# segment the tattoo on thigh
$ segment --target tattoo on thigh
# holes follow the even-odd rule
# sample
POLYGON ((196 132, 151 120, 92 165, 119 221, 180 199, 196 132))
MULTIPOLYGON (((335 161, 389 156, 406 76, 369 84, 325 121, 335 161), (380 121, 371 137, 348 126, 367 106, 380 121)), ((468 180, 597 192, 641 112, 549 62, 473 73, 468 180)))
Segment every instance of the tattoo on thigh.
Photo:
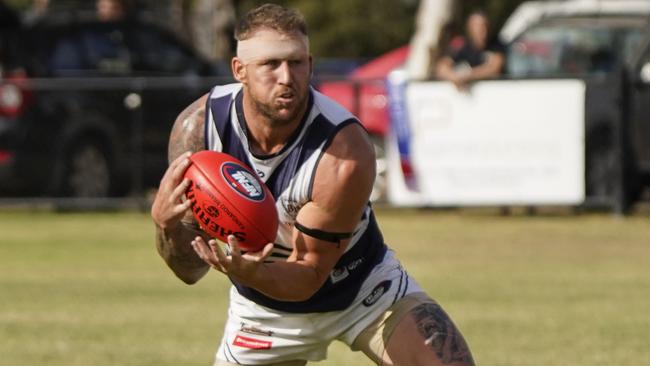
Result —
POLYGON ((431 303, 427 303, 418 306, 411 311, 419 332, 425 340, 425 344, 431 347, 443 364, 449 364, 458 361, 473 365, 473 360, 468 347, 464 339, 449 317, 439 305, 431 303))

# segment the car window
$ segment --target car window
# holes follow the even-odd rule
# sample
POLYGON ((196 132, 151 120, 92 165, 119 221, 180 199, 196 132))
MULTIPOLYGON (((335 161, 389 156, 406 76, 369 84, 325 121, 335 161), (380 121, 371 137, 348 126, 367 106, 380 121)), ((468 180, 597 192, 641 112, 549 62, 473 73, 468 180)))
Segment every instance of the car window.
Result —
POLYGON ((124 33, 119 29, 113 29, 108 28, 104 29, 90 29, 82 33, 81 38, 85 55, 86 65, 90 69, 99 71, 100 73, 113 74, 125 74, 129 72, 131 68, 130 54, 124 42, 124 33))
POLYGON ((89 28, 81 30, 71 30, 49 39, 51 52, 44 59, 49 60, 48 67, 49 74, 57 76, 69 76, 80 75, 89 76, 94 75, 98 76, 107 75, 126 75, 130 69, 130 56, 123 42, 123 36, 121 30, 108 28, 102 29, 89 28))
POLYGON ((4 73, 11 70, 15 65, 15 55, 15 51, 16 35, 14 31, 4 30, 4 29, 0 31, 0 78, 3 77, 4 73))
POLYGON ((56 40, 53 46, 51 54, 49 58, 49 70, 52 75, 62 76, 63 75, 73 75, 86 68, 84 65, 82 50, 78 40, 73 36, 65 36, 56 40))
POLYGON ((642 40, 643 32, 641 28, 636 26, 611 26, 600 23, 589 24, 585 22, 579 23, 540 25, 525 32, 509 47, 507 59, 507 69, 509 74, 515 76, 555 76, 579 74, 589 74, 612 71, 620 61, 627 62, 631 60, 638 48, 642 40))
POLYGON ((165 32, 161 30, 153 28, 145 28, 129 34, 129 44, 133 58, 133 71, 143 74, 177 75, 200 74, 202 65, 190 51, 175 41, 175 39, 165 32))

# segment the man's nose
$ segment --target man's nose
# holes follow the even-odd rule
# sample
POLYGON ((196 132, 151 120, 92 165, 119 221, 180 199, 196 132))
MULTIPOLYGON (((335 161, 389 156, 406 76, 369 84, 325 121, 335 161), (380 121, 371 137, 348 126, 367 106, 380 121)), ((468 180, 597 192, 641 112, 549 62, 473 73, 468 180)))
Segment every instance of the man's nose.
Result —
POLYGON ((278 82, 282 84, 291 84, 292 80, 292 72, 291 67, 288 61, 283 61, 285 62, 282 62, 278 69, 278 82))

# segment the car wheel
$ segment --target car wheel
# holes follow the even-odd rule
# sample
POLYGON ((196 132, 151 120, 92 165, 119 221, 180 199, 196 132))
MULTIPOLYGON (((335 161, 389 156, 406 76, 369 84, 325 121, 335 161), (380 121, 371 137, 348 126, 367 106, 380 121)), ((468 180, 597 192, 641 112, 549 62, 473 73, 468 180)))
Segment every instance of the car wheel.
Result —
POLYGON ((614 179, 613 172, 615 171, 617 163, 616 155, 610 146, 596 148, 588 154, 586 167, 587 171, 587 194, 592 197, 603 198, 611 196, 614 191, 614 179))
POLYGON ((106 197, 110 195, 112 176, 109 160, 106 153, 99 143, 84 143, 73 148, 67 156, 66 163, 66 173, 63 178, 63 188, 66 196, 84 198, 93 198, 106 197))
POLYGON ((590 142, 591 148, 587 150, 586 165, 586 180, 587 196, 601 199, 616 198, 617 184, 622 184, 623 193, 621 205, 625 211, 635 202, 639 200, 642 192, 641 180, 635 162, 633 155, 630 150, 629 144, 623 145, 624 162, 622 168, 620 159, 617 155, 614 147, 614 143, 611 139, 612 132, 609 130, 604 129, 590 134, 588 141, 590 142), (619 181, 620 177, 616 173, 622 169, 623 183, 619 181))

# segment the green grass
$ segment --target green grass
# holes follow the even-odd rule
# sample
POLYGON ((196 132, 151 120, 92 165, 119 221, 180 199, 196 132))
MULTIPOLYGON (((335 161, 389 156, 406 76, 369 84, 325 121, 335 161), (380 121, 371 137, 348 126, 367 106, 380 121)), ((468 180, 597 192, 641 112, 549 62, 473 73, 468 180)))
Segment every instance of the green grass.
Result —
MULTIPOLYGON (((384 210, 377 215, 387 240, 418 283, 443 305, 464 333, 479 365, 595 365, 650 364, 650 216, 639 215, 621 220, 608 215, 505 217, 476 213, 398 211, 384 210)), ((210 365, 221 334, 225 312, 228 282, 215 273, 191 287, 176 280, 154 251, 152 223, 146 214, 69 214, 0 212, 0 365, 210 365)), ((361 354, 346 351, 341 344, 332 344, 329 359, 316 365, 371 365, 361 354)))

